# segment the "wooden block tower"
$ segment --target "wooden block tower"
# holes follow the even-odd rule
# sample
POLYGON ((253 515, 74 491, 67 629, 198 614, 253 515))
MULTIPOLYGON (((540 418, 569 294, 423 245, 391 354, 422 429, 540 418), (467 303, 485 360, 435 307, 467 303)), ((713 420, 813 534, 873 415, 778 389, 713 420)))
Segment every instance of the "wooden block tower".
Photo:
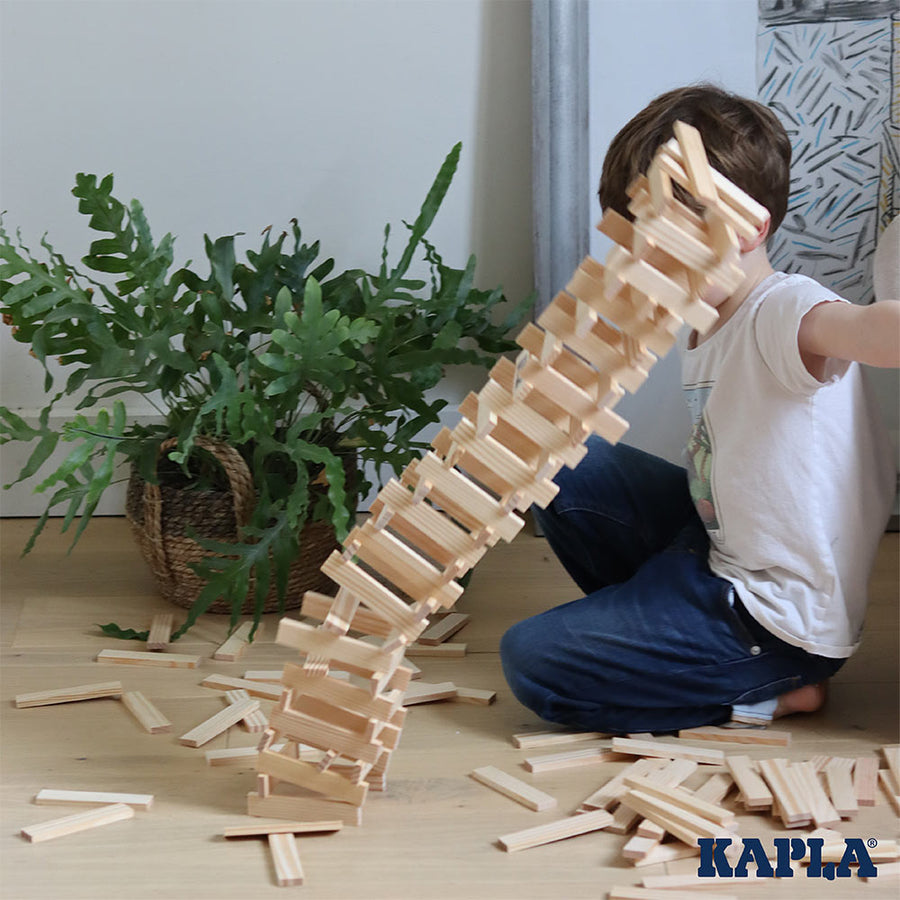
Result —
POLYGON ((678 122, 673 139, 659 150, 649 170, 630 187, 632 222, 610 210, 597 227, 615 242, 603 265, 588 257, 536 323, 527 325, 516 340, 522 349, 515 362, 501 358, 481 391, 464 399, 460 424, 437 435, 429 451, 379 492, 366 523, 354 529, 321 568, 340 588, 334 598, 308 592, 302 612, 320 625, 283 618, 276 640, 298 651, 302 659, 284 666, 283 691, 260 746, 257 790, 248 797, 249 814, 295 819, 326 818, 358 823, 369 789, 384 789, 386 769, 400 738, 406 711, 401 704, 412 672, 402 665, 406 647, 428 626, 431 614, 452 607, 464 589, 457 582, 497 540, 511 541, 524 523, 519 514, 533 503, 546 507, 557 491, 552 479, 564 464, 574 468, 585 454, 584 442, 592 432, 616 443, 628 426, 612 409, 625 391, 636 392, 656 360, 670 349, 683 322, 703 333, 716 321, 717 312, 698 298, 709 285, 732 291, 740 284, 737 235, 754 236, 769 213, 709 166, 698 131, 678 122), (702 217, 676 198, 673 181, 706 207, 702 217), (300 743, 323 751, 318 763, 300 759, 300 743), (334 673, 359 675, 352 683, 334 673))

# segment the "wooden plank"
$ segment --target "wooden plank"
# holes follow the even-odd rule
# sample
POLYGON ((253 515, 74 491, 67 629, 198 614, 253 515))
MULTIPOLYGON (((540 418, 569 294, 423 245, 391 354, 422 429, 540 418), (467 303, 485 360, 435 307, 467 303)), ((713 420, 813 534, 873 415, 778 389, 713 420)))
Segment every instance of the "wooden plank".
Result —
POLYGON ((482 784, 506 796, 533 811, 542 811, 557 807, 557 799, 494 766, 484 766, 471 771, 469 776, 482 784))
POLYGON ((549 754, 525 759, 523 765, 526 770, 535 774, 604 763, 617 758, 616 754, 612 752, 605 746, 597 746, 554 754, 549 754))
MULTIPOLYGON (((281 668, 272 670, 246 670, 242 677, 246 680, 257 682, 266 682, 272 684, 280 683, 282 672, 281 668)), ((333 598, 326 598, 329 600, 333 598)))
POLYGON ((405 655, 409 657, 461 658, 466 656, 467 652, 467 643, 450 642, 434 645, 425 645, 418 642, 413 642, 406 648, 405 655))
POLYGON ((573 816, 502 836, 498 840, 503 849, 509 852, 516 852, 549 843, 588 833, 605 828, 612 820, 612 816, 604 810, 596 811, 573 816))
POLYGON ((823 787, 815 770, 809 763, 795 762, 789 768, 801 786, 805 798, 811 807, 812 818, 817 828, 829 828, 840 823, 841 817, 831 802, 823 787))
POLYGON ((64 804, 85 805, 101 805, 124 804, 136 809, 149 810, 153 804, 154 796, 149 794, 52 789, 42 789, 35 796, 33 802, 38 805, 64 804))
POLYGON ((741 800, 748 809, 759 809, 771 807, 773 802, 773 797, 771 791, 757 771, 749 756, 743 755, 728 755, 725 759, 725 763, 736 783, 741 796, 741 800))
POLYGON ((826 783, 833 806, 842 818, 851 818, 857 814, 859 809, 853 783, 852 775, 855 759, 834 757, 828 762, 824 769, 826 783))
MULTIPOLYGON (((633 886, 614 885, 607 894, 608 900, 698 900, 697 894, 692 891, 683 891, 667 889, 656 889, 633 886)), ((712 893, 704 890, 702 894, 703 900, 737 900, 737 896, 732 894, 712 893)))
MULTIPOLYGON (((714 879, 699 876, 692 872, 647 876, 642 879, 642 886, 651 889, 671 891, 683 888, 687 889, 708 888, 717 883, 714 879)), ((738 880, 729 880, 728 887, 739 885, 764 883, 771 888, 773 883, 771 879, 761 877, 755 873, 749 871, 747 875, 738 880)), ((699 896, 708 900, 711 895, 704 890, 699 896)), ((698 900, 698 895, 692 892, 693 900, 698 900)))
POLYGON ((632 776, 626 776, 625 783, 629 788, 637 790, 650 796, 674 804, 687 811, 718 824, 731 828, 736 824, 736 818, 734 813, 715 804, 696 797, 693 793, 676 786, 659 786, 646 777, 632 776))
POLYGON ((514 734, 511 741, 517 748, 526 750, 577 743, 588 741, 594 741, 610 737, 610 734, 594 732, 547 731, 514 734))
POLYGON ((374 764, 383 751, 381 742, 376 739, 369 741, 364 740, 348 729, 338 727, 309 715, 289 710, 277 709, 270 714, 269 727, 284 736, 323 750, 334 750, 350 759, 374 764))
POLYGON ((497 700, 497 691, 457 686, 457 691, 456 696, 452 699, 456 702, 461 702, 476 705, 491 705, 497 700))
POLYGON ((691 846, 697 845, 700 838, 734 837, 728 827, 708 820, 684 809, 677 804, 669 802, 636 789, 631 789, 623 795, 620 802, 624 806, 629 807, 642 816, 651 820, 673 835, 691 846))
MULTIPOLYGON (((246 730, 251 733, 259 733, 265 731, 268 723, 267 717, 259 707, 242 718, 241 723, 246 730)), ((243 703, 251 699, 250 694, 244 689, 234 689, 226 692, 225 698, 229 704, 243 703)))
POLYGON ((16 708, 26 708, 104 698, 119 698, 123 693, 122 683, 118 681, 111 682, 94 683, 34 692, 17 695, 14 700, 16 708))
POLYGON ((724 728, 712 726, 682 730, 678 732, 678 738, 719 742, 779 746, 789 746, 791 742, 791 733, 784 731, 775 731, 767 729, 739 728, 724 728))
MULTIPOLYGON (((259 751, 258 745, 249 747, 227 748, 210 750, 205 752, 206 763, 210 766, 228 766, 255 767, 259 751)), ((270 748, 274 753, 286 747, 285 741, 277 744, 272 744, 270 748)), ((318 755, 320 751, 313 751, 318 755)))
POLYGON ((892 807, 897 815, 900 816, 900 788, 890 769, 878 770, 878 776, 879 782, 892 807))
POLYGON ((450 613, 425 630, 418 638, 418 644, 437 645, 445 642, 468 624, 471 618, 470 614, 456 613, 450 613))
POLYGON ((607 781, 581 803, 580 809, 603 809, 612 810, 619 802, 619 798, 628 789, 625 783, 625 778, 629 775, 644 775, 666 766, 666 760, 644 758, 636 760, 628 765, 616 775, 607 781))
POLYGON ((855 761, 853 776, 858 806, 874 806, 876 802, 879 763, 876 757, 858 757, 855 761))
POLYGON ((804 798, 800 796, 795 786, 786 759, 763 759, 758 762, 760 770, 772 792, 774 798, 781 810, 781 818, 786 826, 795 826, 811 820, 812 814, 811 803, 804 802, 804 798))
POLYGON ((248 825, 227 826, 223 829, 222 836, 227 839, 266 836, 270 834, 304 834, 333 832, 341 830, 345 824, 339 819, 332 820, 310 821, 299 821, 291 822, 287 821, 265 822, 248 825))
POLYGON ((236 661, 242 656, 249 646, 249 637, 253 627, 253 622, 244 622, 239 626, 213 654, 213 659, 224 661, 236 661))
POLYGON ((881 749, 886 761, 895 781, 900 784, 900 745, 884 745, 881 749))
POLYGON ((271 856, 275 870, 276 882, 280 887, 302 885, 305 881, 296 841, 293 834, 275 832, 268 834, 267 838, 271 856))
POLYGON ((29 841, 35 843, 53 839, 113 823, 134 817, 135 813, 133 807, 120 803, 104 806, 23 828, 21 834, 29 841))
POLYGON ((631 861, 638 861, 643 859, 654 850, 661 845, 661 839, 640 836, 636 834, 627 841, 622 850, 622 857, 631 861))
POLYGON ((169 645, 174 624, 174 614, 170 612, 154 613, 150 627, 146 647, 148 651, 166 651, 169 645))
POLYGON ((179 739, 179 743, 192 747, 199 747, 211 740, 238 722, 251 712, 259 708, 259 700, 249 700, 244 702, 232 704, 198 725, 184 734, 179 739))
POLYGON ((200 656, 184 654, 131 651, 111 649, 104 649, 97 654, 96 661, 100 663, 152 666, 174 668, 196 668, 200 662, 200 656))
POLYGON ((403 700, 403 705, 408 706, 441 700, 454 699, 457 695, 456 685, 452 682, 430 683, 415 681, 410 684, 405 693, 403 700))
POLYGON ((205 677, 201 683, 202 686, 225 691, 242 689, 247 691, 251 697, 270 700, 277 700, 281 697, 282 691, 281 685, 273 685, 265 682, 253 681, 236 677, 213 673, 205 677))
MULTIPOLYGON (((619 807, 615 811, 613 824, 607 829, 616 834, 627 834, 637 826, 639 832, 643 836, 654 837, 661 840, 664 836, 666 830, 645 819, 631 807, 624 805, 621 800, 630 789, 627 784, 622 784, 624 790, 618 795, 619 807)), ((673 788, 678 786, 696 771, 699 764, 692 760, 679 759, 666 761, 664 765, 640 774, 655 785, 664 788, 673 788)))
POLYGON ((121 697, 122 703, 137 720, 146 732, 153 734, 157 733, 172 732, 172 723, 158 708, 139 691, 124 691, 121 697))
POLYGON ((672 759, 686 759, 695 761, 699 763, 720 764, 724 762, 726 756, 722 751, 709 748, 686 746, 660 741, 638 740, 627 738, 613 737, 612 742, 612 750, 618 753, 623 753, 633 755, 658 757, 672 759))
POLYGON ((271 750, 261 750, 257 760, 257 770, 272 777, 342 802, 360 807, 365 801, 368 791, 368 785, 364 782, 355 784, 343 775, 327 770, 321 771, 317 765, 303 760, 299 760, 271 750))
POLYGON ((358 826, 362 824, 362 807, 355 806, 342 802, 325 799, 311 795, 307 796, 273 793, 267 797, 261 797, 255 790, 247 794, 247 811, 250 816, 296 820, 338 819, 346 825, 358 826))

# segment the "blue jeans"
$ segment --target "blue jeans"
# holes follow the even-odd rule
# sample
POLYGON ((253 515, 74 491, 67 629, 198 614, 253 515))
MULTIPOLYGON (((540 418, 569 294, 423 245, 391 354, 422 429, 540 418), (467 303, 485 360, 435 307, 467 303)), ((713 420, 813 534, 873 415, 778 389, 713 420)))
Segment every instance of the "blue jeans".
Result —
POLYGON ((517 699, 544 719, 578 729, 616 733, 663 732, 729 721, 733 706, 759 703, 806 684, 820 682, 838 670, 843 661, 812 655, 775 637, 748 615, 728 582, 709 571, 707 534, 690 498, 685 470, 640 450, 591 437, 587 455, 575 470, 563 469, 557 477, 559 493, 546 510, 534 510, 548 542, 585 596, 520 622, 507 631, 499 646, 504 674, 517 699))

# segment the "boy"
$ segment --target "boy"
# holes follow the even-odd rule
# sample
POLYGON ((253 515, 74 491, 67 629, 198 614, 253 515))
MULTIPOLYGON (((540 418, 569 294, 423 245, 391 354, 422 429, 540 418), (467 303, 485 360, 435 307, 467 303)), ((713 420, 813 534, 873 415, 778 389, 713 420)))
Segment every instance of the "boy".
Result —
POLYGON ((900 301, 854 307, 807 277, 773 272, 765 246, 787 211, 791 146, 782 125, 766 107, 707 84, 670 91, 653 101, 615 136, 604 163, 599 193, 601 205, 630 218, 626 188, 649 164, 657 147, 671 137, 678 119, 699 128, 711 164, 768 209, 771 218, 752 240, 739 241, 744 281, 733 294, 713 293, 703 298, 718 309, 719 319, 707 334, 683 336, 683 382, 694 425, 687 451, 687 471, 635 449, 592 438, 582 464, 557 476, 560 492, 547 509, 534 511, 550 544, 585 596, 517 624, 505 634, 500 647, 505 676, 518 699, 545 719, 580 729, 618 733, 657 732, 734 721, 761 723, 786 713, 816 710, 824 701, 824 683, 857 647, 866 605, 867 578, 895 491, 892 455, 861 378, 859 364, 900 366, 900 301))

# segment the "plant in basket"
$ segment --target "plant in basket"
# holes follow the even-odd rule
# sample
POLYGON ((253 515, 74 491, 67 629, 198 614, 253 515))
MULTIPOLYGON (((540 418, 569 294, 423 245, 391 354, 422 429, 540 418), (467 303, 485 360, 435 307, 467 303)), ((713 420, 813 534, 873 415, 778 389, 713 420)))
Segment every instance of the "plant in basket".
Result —
MULTIPOLYGON (((179 637, 205 612, 251 613, 256 624, 261 614, 299 604, 304 589, 323 589, 318 566, 348 531, 359 497, 370 489, 368 472, 398 474, 425 446, 416 436, 437 418, 446 401, 427 398, 450 364, 488 365, 514 345, 505 337, 527 312, 531 297, 515 305, 498 321, 503 291, 475 288, 473 256, 462 270, 448 266, 425 236, 453 179, 461 149, 459 144, 448 154, 413 224, 398 262, 389 262, 390 226, 386 227, 378 272, 353 269, 335 273, 333 259, 320 259, 319 243, 304 244, 298 224, 274 238, 266 229, 260 246, 239 262, 235 234, 204 242, 209 272, 201 274, 186 265, 173 271, 174 241, 170 234, 155 243, 139 201, 125 205, 113 196, 113 177, 78 174, 73 192, 97 237, 76 269, 43 238, 41 260, 0 225, 0 308, 16 339, 27 344, 43 369, 48 402, 33 425, 0 406, 0 441, 36 442, 16 482, 39 476, 35 490, 49 497, 24 552, 28 552, 54 510, 64 515, 63 531, 75 523, 73 547, 123 460, 130 464, 127 517, 164 596, 190 609, 179 637), (149 425, 129 420, 122 394, 142 394, 159 410, 162 423, 149 425), (73 415, 57 428, 50 415, 63 398, 78 400, 73 415), (424 259, 427 277, 413 278, 409 270, 418 256, 424 259), (73 446, 60 464, 53 455, 62 441, 73 446), (58 387, 53 358, 68 375, 58 387)), ((146 639, 146 633, 108 623, 102 630, 114 636, 146 639)))

